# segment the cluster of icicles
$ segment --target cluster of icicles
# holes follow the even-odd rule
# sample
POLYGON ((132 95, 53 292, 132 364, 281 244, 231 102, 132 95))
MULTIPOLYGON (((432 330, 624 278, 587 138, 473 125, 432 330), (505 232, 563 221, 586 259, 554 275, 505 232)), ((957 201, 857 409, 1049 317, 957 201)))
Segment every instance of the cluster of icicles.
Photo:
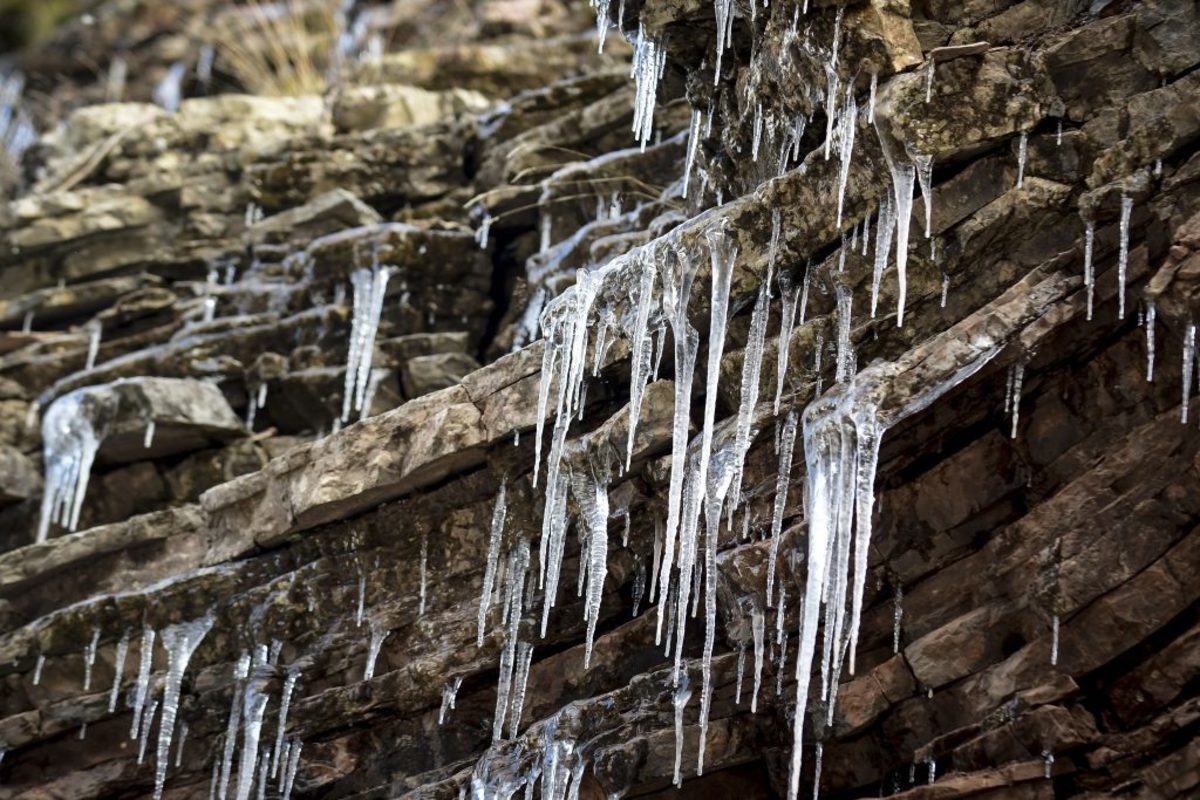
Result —
MULTIPOLYGON (((778 381, 772 414, 758 400, 777 236, 772 239, 768 273, 755 301, 743 366, 739 410, 732 424, 716 424, 717 390, 737 247, 718 217, 706 228, 711 295, 702 431, 689 442, 692 382, 699 355, 699 335, 689 320, 688 307, 699 264, 672 233, 636 249, 594 272, 580 270, 576 285, 550 304, 542 316, 545 346, 538 414, 535 481, 545 480, 545 505, 536 572, 531 572, 530 539, 521 535, 504 551, 505 489, 497 497, 479 613, 479 644, 500 585, 503 643, 494 734, 500 740, 506 715, 516 733, 533 644, 521 639, 521 617, 533 578, 542 594, 541 635, 555 603, 570 522, 569 497, 579 510, 580 569, 578 591, 585 600, 585 669, 590 659, 607 570, 610 481, 631 466, 644 389, 657 375, 669 331, 674 352, 675 380, 671 466, 665 524, 658 527, 649 579, 649 600, 658 599, 657 643, 673 654, 677 741, 676 782, 681 781, 682 713, 693 693, 683 659, 684 624, 689 608, 704 605, 705 637, 702 653, 697 774, 702 772, 712 687, 711 662, 716 637, 718 532, 723 521, 732 527, 735 510, 746 501, 741 488, 744 459, 764 417, 782 422, 778 442, 779 468, 771 529, 766 604, 777 603, 777 639, 783 660, 785 590, 775 592, 778 552, 798 430, 802 426, 806 466, 807 570, 795 670, 798 687, 791 797, 798 791, 802 733, 810 672, 818 657, 818 632, 825 631, 820 651, 822 695, 831 719, 840 672, 845 662, 853 674, 870 539, 874 477, 880 440, 887 427, 925 406, 983 366, 1000 350, 996 347, 945 382, 934 386, 902 408, 881 415, 877 405, 893 364, 876 364, 854 376, 848 335, 839 338, 839 384, 797 417, 778 381), (570 422, 585 411, 587 373, 597 374, 618 336, 630 342, 631 376, 628 437, 624 453, 573 448, 566 442, 570 422), (554 417, 548 433, 542 421, 554 417)), ((561 767, 544 763, 521 775, 500 774, 486 757, 477 769, 473 786, 476 797, 506 797, 522 785, 530 788, 541 776, 544 797, 568 797, 575 782, 551 778, 561 767)), ((752 707, 756 707, 762 668, 765 611, 756 600, 749 609, 756 650, 752 707)), ((797 296, 784 279, 783 331, 791 330, 797 296)), ((571 762, 577 770, 584 750, 570 745, 571 762)), ((779 347, 780 377, 786 372, 786 343, 779 347)), ((640 601, 647 580, 639 575, 634 597, 640 601)))
MULTIPOLYGON (((658 601, 657 643, 674 656, 676 750, 675 783, 681 783, 683 711, 693 694, 683 657, 684 618, 704 601, 705 640, 702 650, 697 775, 703 771, 712 683, 711 664, 716 632, 717 539, 722 519, 732 528, 735 510, 747 500, 741 491, 743 463, 761 420, 758 392, 781 216, 775 208, 767 272, 753 308, 740 385, 740 404, 734 426, 715 424, 716 397, 737 247, 719 220, 705 230, 711 265, 711 298, 702 431, 689 443, 691 390, 699 353, 699 338, 686 313, 698 262, 671 234, 636 249, 595 271, 578 270, 576 286, 549 304, 540 318, 545 345, 539 401, 534 483, 544 479, 545 504, 536 571, 531 570, 529 540, 519 536, 504 557, 504 486, 497 500, 479 614, 479 645, 483 643, 489 609, 500 604, 504 639, 493 738, 500 740, 506 715, 516 736, 533 643, 521 640, 520 618, 535 576, 542 595, 541 636, 555 602, 570 521, 568 498, 578 507, 579 595, 584 598, 585 668, 589 665, 607 568, 610 481, 631 466, 644 388, 658 376, 669 330, 674 353, 674 415, 666 522, 658 521, 650 572, 639 562, 634 584, 635 614, 649 583, 649 602, 658 601), (613 342, 621 336, 630 344, 631 374, 627 447, 624 455, 605 449, 579 451, 567 444, 569 423, 585 411, 588 372, 597 375, 613 342), (547 440, 544 421, 554 418, 547 440)), ((802 427, 807 480, 803 496, 808 546, 794 674, 797 684, 788 797, 796 798, 799 788, 803 734, 813 666, 820 659, 820 698, 831 726, 842 666, 854 673, 870 542, 875 474, 881 437, 892 424, 924 408, 987 364, 1002 348, 992 346, 954 375, 882 414, 879 405, 894 364, 876 363, 859 373, 850 341, 852 298, 848 289, 838 286, 837 386, 804 409, 802 424, 795 409, 780 410, 789 348, 781 336, 773 412, 779 461, 766 582, 766 606, 775 602, 780 689, 787 655, 784 586, 774 587, 797 428, 802 427)), ((870 311, 876 314, 881 283, 895 245, 898 326, 903 326, 910 224, 916 187, 924 200, 924 232, 932 247, 932 157, 902 151, 880 136, 893 187, 878 203, 870 311)), ((523 772, 485 757, 476 768, 471 790, 477 798, 504 798, 541 780, 543 798, 577 797, 587 748, 555 734, 555 717, 540 732, 541 759, 523 772)), ((840 91, 837 68, 841 14, 840 7, 828 67, 826 158, 838 156, 837 221, 840 228, 858 118, 874 123, 876 79, 872 77, 869 105, 860 113, 851 85, 840 91)), ((657 83, 664 69, 662 47, 640 27, 635 42, 635 135, 643 148, 650 137, 657 83)), ((799 288, 781 271, 782 332, 805 319, 809 273, 799 288)), ((756 653, 751 708, 756 711, 763 662, 766 611, 752 597, 748 616, 756 653)), ((1122 198, 1118 282, 1123 317, 1131 200, 1122 198)), ((733 15, 729 0, 717 0, 717 81, 721 54, 730 41, 733 15)), ((699 109, 692 114, 682 192, 687 197, 702 124, 699 109)), ((848 248, 868 254, 871 226, 867 216, 839 250, 839 272, 848 248)), ((1024 358, 1011 368, 1007 395, 1015 437, 1024 358)), ((1188 326, 1184 351, 1184 421, 1195 353, 1195 326, 1188 326)), ((782 139, 781 172, 798 144, 806 121, 801 117, 782 139)), ((1087 223, 1085 262, 1089 320, 1094 288, 1091 253, 1094 224, 1087 223)), ((1154 307, 1147 309, 1148 379, 1153 379, 1154 307)), ((1028 135, 1020 135, 1017 187, 1023 186, 1028 135)), ((760 104, 755 113, 753 156, 756 161, 764 123, 760 104)), ((606 0, 595 1, 602 42, 608 19, 606 0)), ((745 647, 739 648, 737 697, 740 703, 745 647)), ((896 596, 894 649, 899 649, 900 592, 896 596)), ((933 90, 931 67, 925 92, 933 90)))
MULTIPOLYGON (((274 740, 263 741, 262 734, 270 699, 267 688, 275 672, 281 646, 276 640, 271 647, 260 645, 253 654, 243 653, 234 668, 234 684, 229 717, 220 758, 214 759, 209 797, 215 800, 265 798, 268 786, 274 780, 278 797, 290 798, 300 758, 301 740, 285 736, 292 695, 299 677, 298 669, 288 669, 282 686, 274 740), (239 732, 241 736, 241 749, 238 753, 239 732)), ((212 615, 169 626, 159 631, 147 624, 141 631, 137 676, 127 698, 132 714, 130 738, 137 742, 137 764, 144 764, 156 714, 160 725, 155 749, 154 800, 162 796, 174 742, 174 768, 181 767, 188 730, 187 722, 180 723, 175 740, 183 679, 193 654, 215 624, 212 615), (167 669, 164 681, 155 682, 152 672, 155 644, 160 643, 167 655, 167 669)), ((127 629, 117 643, 114 660, 114 680, 108 695, 108 713, 117 711, 132 634, 127 629)), ((90 690, 101 631, 96 627, 85 650, 83 690, 90 690)), ((45 657, 39 654, 32 683, 39 684, 45 657)), ((86 737, 87 723, 80 728, 79 739, 86 737)))

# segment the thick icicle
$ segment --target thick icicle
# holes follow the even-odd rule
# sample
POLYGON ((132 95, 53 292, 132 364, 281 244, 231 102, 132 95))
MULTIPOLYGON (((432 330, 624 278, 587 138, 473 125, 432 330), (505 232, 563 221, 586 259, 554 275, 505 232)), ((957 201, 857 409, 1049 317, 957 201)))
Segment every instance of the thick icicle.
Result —
POLYGON ((797 688, 788 797, 794 800, 798 795, 803 733, 822 604, 826 611, 824 625, 828 653, 822 668, 822 679, 832 708, 842 654, 842 631, 848 593, 851 607, 847 637, 850 663, 853 670, 870 539, 874 492, 873 487, 880 442, 886 428, 925 407, 983 367, 1001 348, 993 346, 947 379, 934 384, 902 407, 880 414, 878 386, 895 370, 892 364, 880 361, 810 405, 804 415, 804 436, 807 476, 808 553, 796 669, 797 688))
POLYGON ((103 427, 95 427, 93 417, 102 416, 91 413, 89 394, 91 387, 85 387, 59 397, 50 405, 42 419, 43 459, 45 466, 45 481, 37 534, 38 544, 46 540, 51 523, 56 522, 71 531, 76 530, 89 480, 91 467, 105 433, 103 427))
POLYGON ((257 651, 247 680, 243 688, 242 698, 243 742, 239 766, 236 793, 236 800, 249 800, 251 790, 256 771, 262 727, 270 696, 265 691, 269 666, 266 646, 262 645, 257 651))
POLYGON ((349 422, 352 412, 362 410, 370 379, 376 336, 380 321, 388 281, 393 271, 391 267, 375 264, 368 268, 357 269, 351 276, 354 293, 354 305, 350 337, 349 354, 347 360, 341 422, 349 422))
POLYGON ((1127 275, 1129 243, 1130 235, 1130 220, 1133 203, 1133 199, 1126 195, 1122 195, 1119 228, 1118 273, 1118 302, 1119 308, 1118 317, 1123 320, 1125 316, 1125 295, 1127 275))
POLYGON ((1052 625, 1051 623, 1052 632, 1050 658, 1050 664, 1055 667, 1058 663, 1059 647, 1060 619, 1056 613, 1052 618, 1052 625))
POLYGON ((635 138, 643 151, 653 134, 653 119, 657 98, 657 86, 665 68, 666 58, 666 49, 662 47, 660 42, 646 35, 643 27, 639 21, 639 28, 635 43, 632 65, 632 75, 636 84, 633 120, 633 130, 635 138))
POLYGON ((161 641, 168 654, 168 669, 163 691, 161 720, 157 745, 154 798, 158 800, 162 795, 180 696, 183 675, 196 648, 214 625, 213 616, 206 616, 200 619, 167 627, 162 631, 161 641))

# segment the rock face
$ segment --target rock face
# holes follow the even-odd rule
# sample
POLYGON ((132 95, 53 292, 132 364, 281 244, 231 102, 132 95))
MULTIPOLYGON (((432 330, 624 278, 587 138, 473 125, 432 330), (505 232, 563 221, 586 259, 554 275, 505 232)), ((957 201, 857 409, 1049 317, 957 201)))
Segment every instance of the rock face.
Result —
POLYGON ((1200 13, 1191 0, 1036 0, 596 3, 601 23, 577 4, 492 0, 448 8, 426 3, 280 5, 277 19, 241 6, 104 2, 13 59, 0 87, 0 501, 0 797, 761 797, 1182 798, 1200 795, 1200 447, 1195 338, 1200 295, 1200 13), (321 93, 266 97, 251 92, 315 82, 321 93))

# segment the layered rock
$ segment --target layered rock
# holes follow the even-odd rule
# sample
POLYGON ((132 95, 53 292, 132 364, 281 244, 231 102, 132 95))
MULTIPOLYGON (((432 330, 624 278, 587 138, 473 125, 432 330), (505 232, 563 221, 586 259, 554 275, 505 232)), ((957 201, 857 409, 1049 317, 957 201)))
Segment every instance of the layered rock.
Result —
MULTIPOLYGON (((106 88, 78 70, 61 70, 54 106, 27 112, 48 132, 24 154, 0 218, 0 684, 0 797, 205 796, 504 797, 537 783, 542 796, 784 796, 796 791, 848 797, 1192 796, 1197 790, 1200 501, 1194 342, 1200 210, 1200 16, 1187 1, 705 4, 601 4, 615 29, 599 54, 590 11, 506 1, 465 6, 424 28, 394 10, 363 8, 350 53, 322 52, 337 76, 324 96, 256 98, 217 47, 214 83, 184 79, 178 110, 100 101, 106 88), (99 431, 77 513, 44 514, 43 497, 74 481, 54 420, 99 431), (667 556, 691 525, 695 571, 660 565, 667 556), (865 478, 843 496, 836 487, 850 464, 865 478)), ((169 13, 102 3, 84 40, 99 65, 114 60, 129 31, 148 25, 163 36, 127 50, 130 96, 149 101, 155 71, 192 58, 181 46, 233 25, 251 51, 270 30, 201 2, 169 13)), ((80 20, 18 59, 30 69, 59 62, 88 25, 80 20)))

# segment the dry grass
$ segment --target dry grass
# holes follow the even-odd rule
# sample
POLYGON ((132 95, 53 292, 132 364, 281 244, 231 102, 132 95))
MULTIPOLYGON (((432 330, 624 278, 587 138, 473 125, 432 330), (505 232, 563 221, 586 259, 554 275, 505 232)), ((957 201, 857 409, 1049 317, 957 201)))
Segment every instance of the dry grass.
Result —
POLYGON ((322 93, 327 87, 340 32, 337 0, 285 0, 275 3, 265 3, 260 0, 249 0, 215 44, 219 55, 218 62, 232 73, 246 91, 267 96, 294 96, 322 93))

